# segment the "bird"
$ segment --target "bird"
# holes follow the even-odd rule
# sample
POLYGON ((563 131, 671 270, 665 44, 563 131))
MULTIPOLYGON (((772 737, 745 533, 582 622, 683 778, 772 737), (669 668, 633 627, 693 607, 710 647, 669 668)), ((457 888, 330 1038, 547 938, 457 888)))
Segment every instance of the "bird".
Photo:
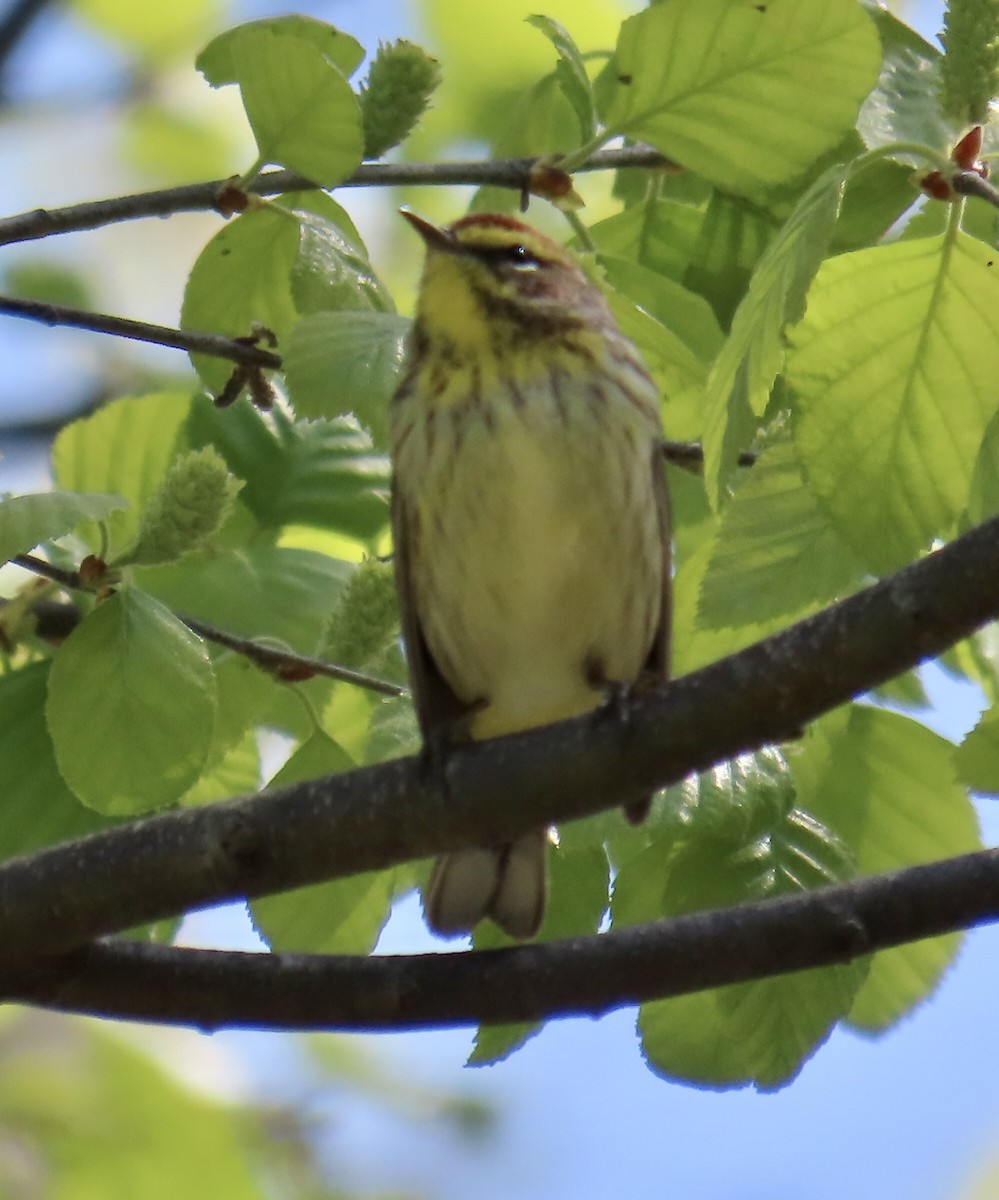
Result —
MULTIPOLYGON (((443 228, 405 209, 403 214, 424 242, 426 258, 398 384, 390 405, 393 552, 403 640, 415 709, 425 746, 440 746, 507 735, 579 715, 667 678, 669 670, 671 543, 659 392, 633 343, 621 331, 601 290, 573 254, 529 225, 505 214, 472 213, 443 228)), ((487 916, 513 939, 530 939, 541 927, 546 905, 548 830, 543 825, 506 844, 455 850, 437 858, 422 897, 429 929, 445 937, 469 933, 487 916)), ((629 820, 643 821, 652 797, 622 799, 629 820)))

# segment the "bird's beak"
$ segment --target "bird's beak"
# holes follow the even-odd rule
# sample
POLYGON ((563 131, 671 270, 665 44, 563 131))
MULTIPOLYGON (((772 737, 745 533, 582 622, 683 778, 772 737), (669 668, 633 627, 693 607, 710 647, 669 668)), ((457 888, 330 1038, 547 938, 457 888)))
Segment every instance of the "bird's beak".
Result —
POLYGON ((399 211, 409 222, 419 234, 428 248, 450 253, 455 253, 459 247, 455 238, 446 230, 436 225, 408 209, 404 208, 399 211))

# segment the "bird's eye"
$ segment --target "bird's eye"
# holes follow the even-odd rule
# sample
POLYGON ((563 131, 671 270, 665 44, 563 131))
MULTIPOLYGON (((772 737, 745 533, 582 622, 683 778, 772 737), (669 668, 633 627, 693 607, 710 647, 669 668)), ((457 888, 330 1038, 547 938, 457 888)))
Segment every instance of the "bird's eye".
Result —
POLYGON ((524 244, 516 244, 506 249, 504 257, 509 264, 521 268, 535 268, 540 264, 538 259, 524 244))

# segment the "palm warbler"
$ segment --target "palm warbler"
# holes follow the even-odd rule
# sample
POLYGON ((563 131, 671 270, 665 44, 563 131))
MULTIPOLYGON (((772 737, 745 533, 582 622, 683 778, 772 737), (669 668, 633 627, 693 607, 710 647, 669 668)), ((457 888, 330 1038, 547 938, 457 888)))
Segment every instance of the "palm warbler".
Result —
MULTIPOLYGON (((527 226, 504 215, 471 215, 441 229, 406 211, 426 245, 427 257, 403 376, 392 403, 393 515, 396 573, 414 699, 424 739, 480 739, 516 732, 590 711, 622 688, 667 677, 669 626, 669 527, 657 392, 633 344, 621 334, 600 291, 565 250, 527 226)), ((537 830, 507 845, 450 853, 438 859, 423 898, 429 927, 445 936, 467 931, 489 915, 512 937, 532 937, 540 927, 546 900, 546 830, 537 830)), ((632 820, 643 820, 650 798, 627 797, 626 811, 632 820)))

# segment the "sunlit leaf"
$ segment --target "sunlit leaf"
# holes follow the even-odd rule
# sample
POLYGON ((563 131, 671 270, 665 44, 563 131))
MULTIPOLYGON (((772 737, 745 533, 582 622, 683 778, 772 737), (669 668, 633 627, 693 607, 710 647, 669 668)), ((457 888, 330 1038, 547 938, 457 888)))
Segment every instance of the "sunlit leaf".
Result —
MULTIPOLYGON (((910 718, 871 707, 855 705, 823 718, 811 728, 792 765, 804 805, 849 845, 862 875, 878 873, 980 849, 976 815, 965 791, 954 781, 953 745, 910 718)), ((932 992, 958 949, 960 934, 903 945, 874 955, 869 976, 850 1013, 851 1022, 868 1031, 887 1027, 932 992)))
POLYGON ((612 131, 653 143, 670 158, 730 191, 749 196, 796 178, 827 149, 834 147, 854 123, 860 104, 876 80, 879 61, 878 39, 870 18, 854 0, 770 0, 764 5, 745 0, 673 0, 650 7, 623 22, 612 67, 616 83, 602 113, 612 131))
MULTIPOLYGON (((123 550, 134 538, 141 514, 149 497, 158 487, 175 456, 178 434, 192 401, 190 393, 164 392, 120 398, 63 428, 54 441, 52 460, 56 486, 67 490, 91 492, 114 492, 130 502, 131 507, 109 513, 107 520, 113 552, 123 550)), ((99 546, 97 532, 82 529, 93 549, 99 546)))
POLYGON ((792 332, 786 372, 794 392, 794 436, 805 477, 844 540, 871 570, 882 573, 907 561, 948 528, 968 501, 972 473, 981 440, 999 402, 994 382, 999 372, 999 277, 987 266, 994 252, 970 237, 959 234, 880 246, 830 259, 815 280, 804 320, 792 332))
POLYGON ((27 552, 42 542, 60 537, 74 529, 83 522, 94 522, 102 520, 113 512, 128 507, 128 502, 121 497, 108 494, 58 491, 46 493, 0 498, 0 563, 5 562, 15 555, 27 552))
POLYGON ((211 745, 217 698, 212 670, 204 645, 154 598, 134 588, 125 588, 101 603, 72 633, 57 653, 50 675, 46 713, 60 773, 82 802, 106 816, 126 816, 164 807, 176 801, 201 773, 211 745))

